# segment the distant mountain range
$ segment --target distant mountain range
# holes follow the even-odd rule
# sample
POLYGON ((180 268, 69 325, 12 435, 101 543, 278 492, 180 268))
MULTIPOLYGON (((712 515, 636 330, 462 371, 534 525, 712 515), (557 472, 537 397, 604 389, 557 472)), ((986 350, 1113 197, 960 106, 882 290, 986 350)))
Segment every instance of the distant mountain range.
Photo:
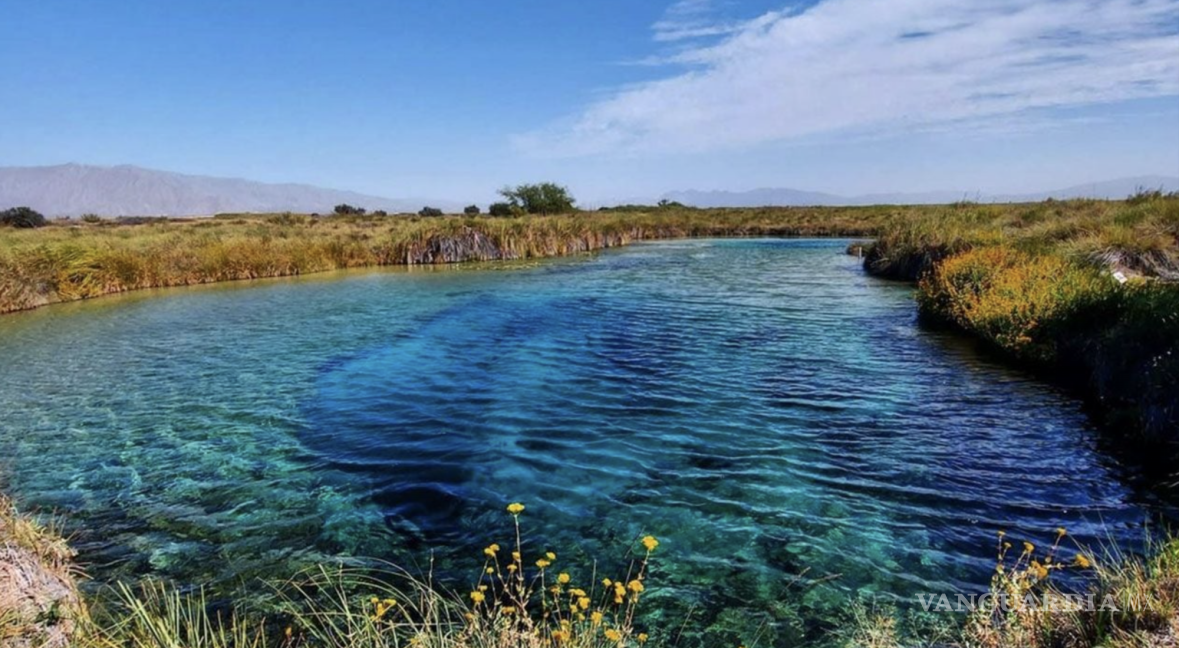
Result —
MULTIPOLYGON (((427 204, 453 213, 461 210, 465 202, 417 198, 389 198, 299 184, 271 184, 238 179, 179 174, 125 165, 109 167, 74 164, 38 167, 0 167, 0 209, 15 206, 28 206, 49 216, 75 216, 90 213, 106 216, 204 216, 227 212, 274 212, 327 213, 340 203, 393 213, 416 212, 427 204)), ((1042 193, 989 195, 971 191, 877 194, 848 196, 783 188, 768 188, 742 192, 689 190, 666 193, 662 198, 700 207, 723 207, 900 204, 933 204, 969 200, 980 202, 1033 202, 1051 197, 1061 199, 1083 197, 1116 199, 1126 197, 1140 188, 1179 191, 1179 176, 1141 176, 1087 184, 1042 193)))
POLYGON ((112 167, 66 164, 55 166, 33 167, 0 167, 0 210, 12 206, 28 206, 49 216, 74 216, 90 213, 106 216, 197 216, 228 212, 280 212, 325 213, 342 203, 393 213, 417 211, 427 204, 449 211, 461 210, 462 204, 448 201, 429 201, 422 199, 393 199, 299 184, 271 184, 245 180, 180 174, 125 165, 112 167))
POLYGON ((1058 190, 1024 194, 985 194, 975 191, 945 191, 918 193, 895 193, 848 196, 783 188, 765 188, 742 192, 685 190, 667 193, 661 198, 699 207, 809 206, 832 206, 886 204, 942 204, 965 200, 980 202, 1034 202, 1052 198, 1060 199, 1083 198, 1122 199, 1132 194, 1140 188, 1179 191, 1179 177, 1165 176, 1139 176, 1073 186, 1058 190))

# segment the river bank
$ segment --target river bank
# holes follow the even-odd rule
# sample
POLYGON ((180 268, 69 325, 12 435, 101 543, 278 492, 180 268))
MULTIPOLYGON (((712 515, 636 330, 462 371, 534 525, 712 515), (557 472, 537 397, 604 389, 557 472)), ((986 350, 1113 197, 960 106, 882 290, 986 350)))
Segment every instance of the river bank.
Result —
MULTIPOLYGON (((660 541, 649 535, 638 540, 628 575, 616 584, 607 578, 601 591, 591 581, 580 589, 563 568, 552 567, 557 553, 543 554, 533 567, 522 560, 520 534, 507 551, 495 543, 484 549, 486 568, 469 594, 450 590, 448 584, 417 580, 400 572, 373 572, 331 563, 275 586, 288 604, 281 619, 262 618, 220 602, 212 607, 201 593, 183 593, 166 583, 110 586, 92 618, 89 602, 79 593, 79 575, 71 548, 54 530, 19 512, 0 495, 0 648, 88 648, 197 646, 207 648, 239 648, 271 645, 340 647, 400 645, 468 647, 489 645, 607 647, 644 647, 652 633, 679 628, 682 633, 687 622, 660 618, 652 628, 641 612, 640 600, 659 583, 647 578, 660 541), (545 573, 552 566, 551 586, 546 586, 545 573)), ((832 632, 817 645, 845 648, 897 648, 914 645, 985 648, 1046 648, 1050 646, 1168 648, 1179 638, 1179 540, 1156 543, 1145 558, 1108 553, 1098 557, 1085 548, 1066 548, 1066 530, 1060 528, 1047 548, 1027 542, 1017 549, 1002 532, 998 539, 999 562, 988 593, 973 611, 931 622, 881 609, 863 601, 850 601, 843 628, 832 632), (1055 587, 1054 572, 1087 571, 1090 585, 1078 598, 1055 587), (1002 601, 1026 603, 1006 609, 1002 601), (1091 610, 1078 601, 1096 601, 1091 610)), ((737 630, 742 645, 756 646, 768 628, 751 626, 737 630)), ((515 502, 507 508, 517 523, 526 506, 515 502)))
POLYGON ((569 255, 625 245, 634 241, 700 237, 760 236, 834 237, 875 235, 886 222, 933 208, 856 208, 661 210, 649 212, 600 213, 512 218, 470 217, 386 217, 278 215, 216 217, 211 219, 157 220, 133 224, 61 222, 35 230, 0 229, 0 314, 58 303, 144 289, 307 274, 349 268, 531 259, 569 255))
POLYGON ((1118 430, 1120 439, 1175 451, 1179 436, 1179 296, 1179 198, 1148 194, 1122 203, 1045 203, 1001 209, 967 205, 932 216, 891 222, 867 249, 863 266, 874 275, 917 282, 919 313, 928 323, 956 328, 975 337, 1000 356, 1064 386, 1085 398, 1108 428, 1118 430))

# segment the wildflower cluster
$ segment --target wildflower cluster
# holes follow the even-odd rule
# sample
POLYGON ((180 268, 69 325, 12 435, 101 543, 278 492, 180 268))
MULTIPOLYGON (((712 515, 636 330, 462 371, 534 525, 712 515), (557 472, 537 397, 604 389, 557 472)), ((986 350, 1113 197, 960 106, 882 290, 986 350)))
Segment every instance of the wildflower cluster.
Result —
POLYGON ((1075 612, 1078 604, 1076 599, 1054 589, 1049 581, 1053 572, 1069 569, 1090 569, 1093 565, 1093 560, 1082 551, 1075 552, 1069 560, 1061 560, 1060 544, 1068 534, 1066 529, 1058 528, 1053 542, 1045 552, 1039 553, 1034 543, 1023 541, 1017 554, 1013 553, 1016 548, 1003 530, 998 532, 997 560, 989 595, 979 599, 981 604, 974 612, 968 622, 969 633, 978 639, 981 646, 1004 646, 1014 639, 1024 638, 1029 643, 1017 645, 1033 645, 1032 640, 1046 627, 1050 627, 1054 615, 1075 612), (987 638, 995 639, 988 643, 987 638))
POLYGON ((484 562, 476 582, 468 594, 467 626, 464 631, 469 639, 492 636, 524 645, 624 647, 641 645, 648 641, 648 634, 635 629, 635 615, 638 604, 646 588, 645 582, 649 559, 659 544, 658 539, 649 535, 641 539, 640 558, 634 562, 625 578, 579 583, 570 572, 563 569, 555 552, 547 551, 533 559, 526 559, 521 538, 520 517, 526 507, 521 503, 511 503, 506 510, 512 517, 515 531, 514 548, 506 553, 500 544, 493 543, 482 550, 484 562))

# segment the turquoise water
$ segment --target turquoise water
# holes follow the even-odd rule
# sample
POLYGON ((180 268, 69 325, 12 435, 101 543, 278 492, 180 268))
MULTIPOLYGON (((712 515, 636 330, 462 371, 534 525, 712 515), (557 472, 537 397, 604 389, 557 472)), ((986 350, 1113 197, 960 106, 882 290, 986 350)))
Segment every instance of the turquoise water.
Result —
POLYGON ((99 579, 149 574, 253 592, 260 576, 282 574, 325 556, 371 556, 411 566, 428 564, 460 586, 483 545, 508 538, 507 501, 523 501, 529 550, 558 550, 562 566, 618 567, 636 536, 651 532, 662 541, 652 580, 652 619, 676 619, 695 606, 689 640, 728 645, 740 629, 765 623, 771 644, 789 645, 814 634, 855 595, 976 590, 991 573, 995 530, 1046 542, 1062 524, 1081 542, 1140 542, 1150 510, 1123 482, 1125 469, 1096 449, 1095 433, 1076 403, 1051 388, 987 361, 958 339, 918 328, 910 287, 867 277, 839 240, 729 240, 655 243, 530 265, 365 273, 165 291, 60 306, 0 319, 0 476, 20 502, 65 512, 89 571, 99 579))

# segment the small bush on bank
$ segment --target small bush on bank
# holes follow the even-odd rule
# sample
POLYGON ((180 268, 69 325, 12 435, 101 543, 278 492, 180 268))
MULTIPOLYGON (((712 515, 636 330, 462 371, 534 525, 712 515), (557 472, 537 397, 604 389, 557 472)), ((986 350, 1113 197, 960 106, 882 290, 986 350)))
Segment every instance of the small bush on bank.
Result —
POLYGON ((1062 329, 1070 325, 1069 318, 1114 297, 1116 283, 1092 269, 1080 267, 1056 256, 1032 256, 1004 247, 989 247, 970 251, 948 258, 922 280, 919 287, 919 307, 924 315, 949 321, 976 334, 997 347, 1018 357, 1039 362, 1050 362, 1056 358, 1058 337, 1062 329))
POLYGON ((509 217, 517 214, 513 208, 512 205, 506 202, 497 202, 490 205, 488 213, 494 217, 509 217))
POLYGON ((424 217, 438 217, 443 215, 443 210, 434 207, 426 206, 421 209, 418 213, 419 216, 424 217))
POLYGON ((480 207, 476 205, 470 205, 464 208, 463 213, 468 216, 472 216, 479 215, 481 211, 480 207))
POLYGON ((48 224, 46 218, 38 212, 28 207, 16 207, 0 212, 0 225, 5 225, 17 228, 37 228, 46 226, 48 224))

